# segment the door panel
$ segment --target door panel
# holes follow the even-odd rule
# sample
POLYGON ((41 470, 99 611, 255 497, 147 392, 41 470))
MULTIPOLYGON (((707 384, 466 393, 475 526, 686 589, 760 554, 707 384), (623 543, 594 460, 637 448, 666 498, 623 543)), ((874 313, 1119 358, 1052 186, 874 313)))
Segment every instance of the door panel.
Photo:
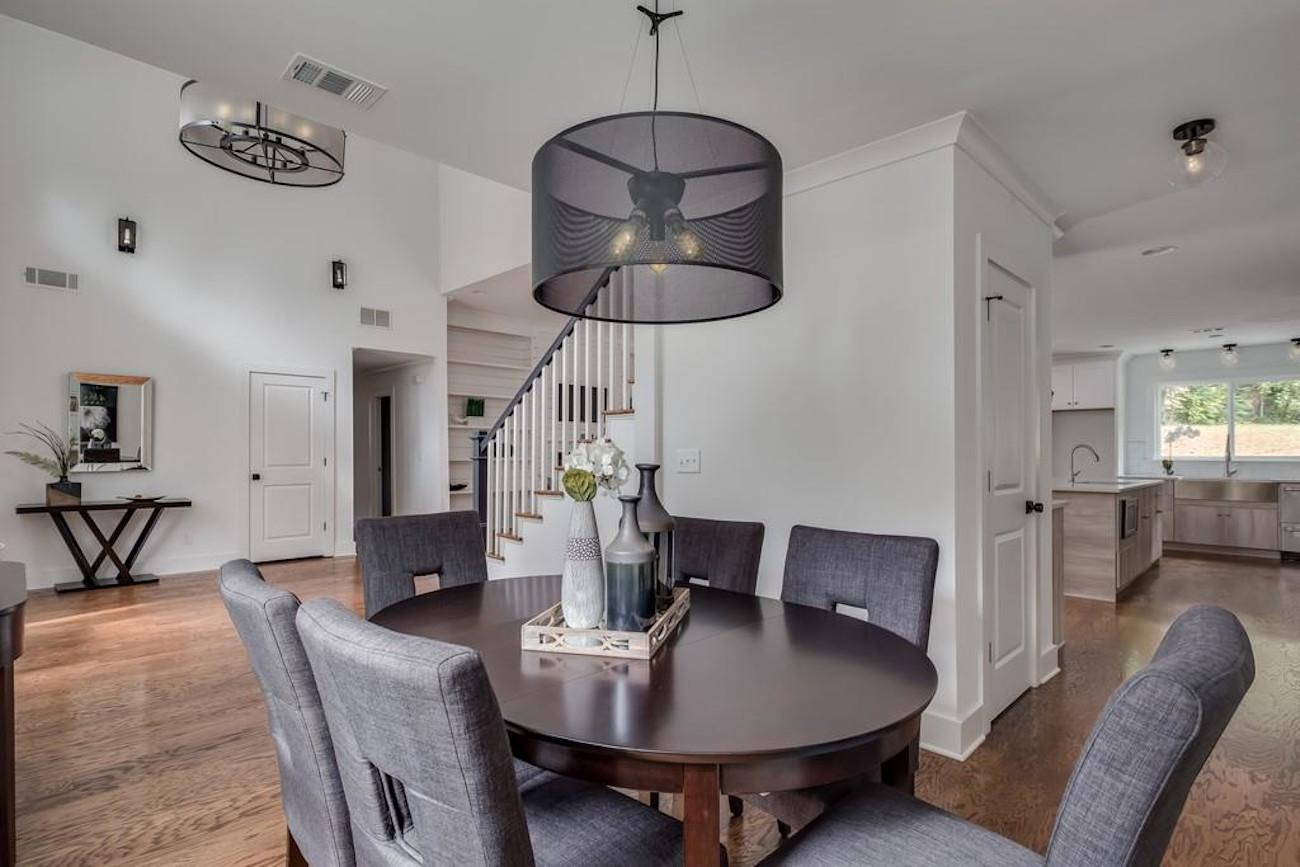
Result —
POLYGON ((333 442, 333 411, 324 377, 254 373, 250 375, 250 460, 249 489, 250 515, 250 558, 257 562, 324 555, 330 553, 329 525, 333 511, 332 469, 328 464, 333 442))
POLYGON ((983 286, 988 297, 981 350, 985 476, 982 581, 986 644, 984 709, 990 721, 1031 685, 1032 647, 1032 588, 1036 585, 1037 557, 1034 536, 1038 517, 1026 515, 1026 501, 1037 498, 1036 449, 1032 447, 1036 391, 1032 298, 1031 287, 991 261, 985 261, 983 286))

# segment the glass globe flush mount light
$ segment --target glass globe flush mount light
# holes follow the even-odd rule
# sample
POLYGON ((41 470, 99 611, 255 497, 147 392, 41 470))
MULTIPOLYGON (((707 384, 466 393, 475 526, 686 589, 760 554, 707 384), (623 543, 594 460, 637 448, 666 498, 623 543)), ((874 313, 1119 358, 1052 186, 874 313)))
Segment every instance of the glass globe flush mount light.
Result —
POLYGON ((1159 365, 1162 369, 1167 371, 1175 369, 1177 363, 1175 358, 1173 349, 1162 349, 1160 352, 1160 357, 1158 361, 1159 365))
POLYGON ((654 93, 652 109, 600 117, 562 131, 539 147, 532 164, 533 298, 543 306, 569 316, 617 322, 659 324, 708 321, 750 314, 775 304, 782 297, 782 160, 776 148, 760 134, 727 120, 699 113, 658 110, 658 45, 663 23, 682 14, 681 10, 661 14, 657 8, 636 7, 648 19, 654 44, 654 93))
POLYGON ((1186 122, 1174 128, 1172 135, 1175 140, 1181 142, 1178 153, 1169 164, 1167 175, 1169 181, 1174 187, 1185 188, 1198 187, 1219 177, 1226 167, 1227 156, 1223 146, 1206 138, 1216 127, 1216 122, 1208 117, 1186 122))
POLYGON ((1288 355, 1291 360, 1296 361, 1300 361, 1300 337, 1292 338, 1291 344, 1288 348, 1288 355))
POLYGON ((1220 360, 1222 365, 1228 367, 1233 367, 1237 365, 1239 361, 1239 355, 1236 350, 1237 343, 1227 343, 1222 346, 1220 354, 1220 360))

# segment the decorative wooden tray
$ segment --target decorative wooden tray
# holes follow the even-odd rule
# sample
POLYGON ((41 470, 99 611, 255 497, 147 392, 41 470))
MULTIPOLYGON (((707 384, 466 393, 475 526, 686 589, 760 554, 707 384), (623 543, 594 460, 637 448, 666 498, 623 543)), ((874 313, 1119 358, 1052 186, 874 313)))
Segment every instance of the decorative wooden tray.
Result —
POLYGON ((685 616, 690 605, 690 592, 687 587, 674 588, 674 599, 671 605, 660 614, 646 632, 633 632, 603 629, 586 629, 570 628, 565 623, 559 602, 524 623, 521 628, 521 647, 526 650, 639 659, 649 659, 664 645, 685 616))

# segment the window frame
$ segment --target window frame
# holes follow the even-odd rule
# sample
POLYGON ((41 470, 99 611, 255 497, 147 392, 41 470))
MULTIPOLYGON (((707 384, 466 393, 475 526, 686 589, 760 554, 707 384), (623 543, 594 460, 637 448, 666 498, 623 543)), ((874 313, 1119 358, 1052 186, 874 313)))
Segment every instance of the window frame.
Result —
MULTIPOLYGON (((1154 431, 1155 461, 1165 459, 1163 437, 1163 398, 1165 390, 1171 388, 1199 386, 1224 385, 1227 390, 1227 429, 1235 447, 1236 440, 1236 394, 1238 386, 1270 382, 1300 381, 1300 375, 1277 374, 1261 376, 1214 377, 1203 379, 1162 381, 1156 384, 1155 393, 1154 431)), ((1289 455, 1242 456, 1234 451, 1226 456, 1176 456, 1174 460, 1182 462, 1210 462, 1221 463, 1228 457, 1234 462, 1300 462, 1300 454, 1289 455)))

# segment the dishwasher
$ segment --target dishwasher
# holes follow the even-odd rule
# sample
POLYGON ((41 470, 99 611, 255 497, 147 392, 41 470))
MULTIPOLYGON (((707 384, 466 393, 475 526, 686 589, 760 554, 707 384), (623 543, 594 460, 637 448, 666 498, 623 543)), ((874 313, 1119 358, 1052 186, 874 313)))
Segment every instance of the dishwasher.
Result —
POLYGON ((1280 547, 1283 559, 1291 560, 1300 559, 1300 483, 1288 484, 1279 485, 1279 531, 1280 547))

